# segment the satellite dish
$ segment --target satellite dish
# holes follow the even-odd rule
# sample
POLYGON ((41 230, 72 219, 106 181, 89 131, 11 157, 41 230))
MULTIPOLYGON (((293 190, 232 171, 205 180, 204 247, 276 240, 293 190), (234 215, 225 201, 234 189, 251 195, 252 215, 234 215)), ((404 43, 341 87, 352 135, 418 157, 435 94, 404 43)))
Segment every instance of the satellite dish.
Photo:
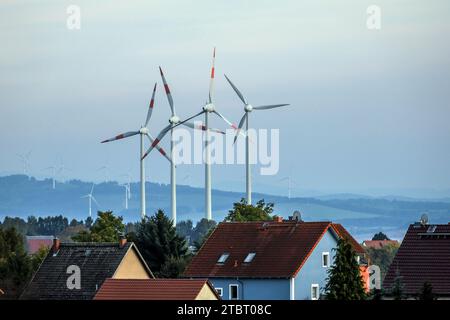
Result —
POLYGON ((425 213, 421 215, 420 221, 421 225, 427 225, 429 220, 428 217, 429 216, 425 213))
POLYGON ((297 210, 293 212, 293 220, 302 221, 301 216, 301 212, 297 210))

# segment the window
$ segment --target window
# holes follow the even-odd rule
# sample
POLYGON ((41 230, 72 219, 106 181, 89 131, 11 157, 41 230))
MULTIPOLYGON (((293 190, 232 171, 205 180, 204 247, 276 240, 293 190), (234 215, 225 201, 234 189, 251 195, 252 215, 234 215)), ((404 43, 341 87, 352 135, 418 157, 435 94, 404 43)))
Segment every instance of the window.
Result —
POLYGON ((223 288, 216 288, 217 295, 218 294, 221 298, 223 295, 223 288))
POLYGON ((232 300, 237 300, 238 298, 238 285, 236 284, 230 284, 229 287, 229 299, 232 300))
POLYGON ((221 264, 225 263, 225 262, 229 256, 229 253, 223 253, 219 258, 217 262, 217 263, 221 264))
POLYGON ((250 263, 254 258, 256 254, 257 253, 252 252, 250 253, 249 253, 246 257, 244 261, 244 263, 250 263))
POLYGON ((330 265, 329 252, 323 252, 322 255, 322 266, 325 267, 329 267, 330 265))
POLYGON ((318 300, 319 298, 319 285, 317 284, 312 284, 311 287, 311 300, 318 300))

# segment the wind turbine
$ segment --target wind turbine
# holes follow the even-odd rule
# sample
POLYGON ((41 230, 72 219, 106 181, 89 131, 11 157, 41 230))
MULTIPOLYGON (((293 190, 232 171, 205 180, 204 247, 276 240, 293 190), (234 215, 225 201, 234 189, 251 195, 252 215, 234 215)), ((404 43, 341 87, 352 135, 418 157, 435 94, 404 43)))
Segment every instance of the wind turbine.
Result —
MULTIPOLYGON (((173 100, 169 86, 167 82, 164 74, 161 67, 159 67, 160 73, 164 86, 170 108, 171 112, 171 116, 168 120, 170 124, 164 128, 157 137, 144 156, 144 158, 150 153, 154 146, 156 146, 169 130, 171 133, 170 152, 173 160, 174 143, 173 142, 173 132, 174 128, 179 124, 181 124, 193 129, 199 129, 204 131, 206 130, 206 126, 202 124, 195 124, 187 121, 190 120, 181 121, 177 115, 175 109, 173 100)), ((177 214, 176 195, 176 167, 174 162, 172 160, 171 165, 170 173, 171 181, 171 212, 172 220, 175 227, 176 225, 177 214)), ((219 133, 226 134, 218 129, 209 129, 219 133)))
POLYGON ((100 207, 100 206, 97 201, 93 195, 94 188, 94 184, 93 183, 90 193, 81 197, 82 198, 88 198, 89 202, 89 217, 92 217, 92 201, 94 201, 97 206, 100 207))
POLYGON ((287 176, 289 177, 285 177, 279 180, 280 181, 288 181, 288 199, 292 199, 291 198, 292 185, 296 183, 295 182, 291 177, 292 176, 287 176))
POLYGON ((52 185, 52 189, 55 189, 56 187, 56 166, 52 165, 53 166, 50 166, 44 169, 45 170, 51 170, 52 185))
POLYGON ((104 165, 100 167, 96 170, 99 171, 105 172, 104 173, 104 179, 106 180, 104 180, 107 184, 110 180, 109 171, 109 167, 108 165, 104 165))
POLYGON ((17 154, 17 156, 21 159, 23 167, 23 174, 29 178, 27 179, 30 179, 29 172, 30 167, 29 160, 31 153, 31 151, 27 152, 29 153, 23 154, 17 154))
MULTIPOLYGON (((265 110, 270 109, 277 108, 289 105, 290 104, 285 104, 265 105, 254 107, 245 99, 243 95, 225 74, 225 77, 240 99, 244 104, 244 114, 240 120, 234 141, 235 142, 245 122, 246 126, 245 132, 248 132, 249 126, 249 114, 254 110, 265 110)), ((250 155, 249 150, 250 145, 248 133, 245 137, 246 141, 246 158, 245 156, 246 164, 246 183, 247 205, 252 203, 251 178, 251 172, 249 156, 250 155)))
MULTIPOLYGON (((145 177, 144 154, 144 135, 148 138, 152 144, 156 141, 149 133, 147 126, 152 114, 153 109, 154 105, 154 100, 156 89, 157 84, 155 83, 153 90, 152 97, 149 106, 146 119, 144 125, 142 125, 138 131, 131 131, 124 133, 118 135, 112 138, 103 141, 100 143, 105 143, 130 137, 139 134, 140 136, 140 154, 139 158, 140 162, 140 185, 141 207, 141 218, 144 218, 146 215, 146 210, 145 187, 145 177)), ((172 161, 166 153, 160 146, 155 146, 161 154, 171 162, 172 161)))
POLYGON ((120 185, 125 188, 125 209, 128 209, 128 205, 129 193, 129 184, 125 183, 125 184, 120 185))
MULTIPOLYGON (((214 47, 213 55, 208 98, 206 104, 202 107, 202 111, 174 125, 172 124, 163 129, 147 152, 147 154, 156 146, 167 132, 172 129, 172 130, 177 126, 184 124, 194 118, 203 114, 205 115, 205 120, 203 125, 194 128, 201 129, 205 131, 205 207, 205 215, 206 219, 211 220, 212 216, 211 189, 211 179, 210 156, 209 135, 210 131, 217 130, 209 128, 209 114, 214 113, 234 129, 238 128, 224 117, 216 108, 213 102, 214 100, 214 86, 215 64, 215 49, 214 47)), ((168 96, 169 102, 170 104, 171 97, 168 96)))

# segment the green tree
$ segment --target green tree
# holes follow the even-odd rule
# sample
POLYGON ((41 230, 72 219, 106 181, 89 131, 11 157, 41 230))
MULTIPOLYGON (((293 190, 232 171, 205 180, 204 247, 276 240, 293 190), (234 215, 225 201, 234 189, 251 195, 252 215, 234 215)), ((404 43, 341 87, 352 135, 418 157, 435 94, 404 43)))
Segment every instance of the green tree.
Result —
POLYGON ((387 235, 382 232, 379 232, 375 234, 372 238, 372 240, 390 240, 387 236, 387 235))
POLYGON ((274 203, 265 203, 264 199, 259 200, 255 205, 247 204, 246 200, 243 197, 240 202, 233 203, 233 209, 229 211, 229 215, 224 219, 227 221, 235 221, 239 222, 246 221, 265 221, 272 220, 271 215, 273 211, 274 203))
POLYGON ((135 242, 145 260, 154 274, 161 277, 169 276, 174 277, 179 276, 184 269, 188 257, 187 250, 186 241, 176 233, 176 230, 171 220, 166 216, 162 210, 158 210, 153 216, 144 218, 138 226, 135 237, 130 240, 135 242))
POLYGON ((404 288, 402 280, 402 276, 400 274, 398 270, 396 272, 396 276, 394 280, 394 282, 391 288, 390 292, 394 300, 401 300, 405 298, 404 292, 404 288))
POLYGON ((432 284, 428 282, 424 282, 424 283, 418 296, 418 299, 421 300, 435 300, 436 298, 434 292, 433 294, 433 289, 432 284))
POLYGON ((120 236, 124 231, 125 227, 123 223, 123 217, 115 217, 111 211, 102 212, 100 210, 98 213, 98 217, 88 232, 84 230, 80 232, 76 235, 71 238, 77 242, 114 242, 118 241, 120 236))
POLYGON ((7 295, 11 298, 18 296, 24 286, 30 278, 32 273, 32 264, 30 258, 25 251, 23 238, 21 234, 17 232, 15 228, 9 228, 5 230, 0 229, 0 287, 6 289, 7 295))
POLYGON ((366 248, 365 250, 370 258, 371 264, 378 265, 380 268, 381 276, 382 281, 383 280, 394 258, 399 247, 399 244, 389 244, 378 249, 372 248, 366 248))
POLYGON ((337 248, 333 249, 336 253, 334 258, 334 262, 328 271, 327 283, 325 287, 325 292, 327 300, 362 300, 366 298, 366 293, 365 293, 363 280, 361 276, 359 266, 356 259, 356 254, 351 244, 345 239, 340 239, 337 244, 337 248))

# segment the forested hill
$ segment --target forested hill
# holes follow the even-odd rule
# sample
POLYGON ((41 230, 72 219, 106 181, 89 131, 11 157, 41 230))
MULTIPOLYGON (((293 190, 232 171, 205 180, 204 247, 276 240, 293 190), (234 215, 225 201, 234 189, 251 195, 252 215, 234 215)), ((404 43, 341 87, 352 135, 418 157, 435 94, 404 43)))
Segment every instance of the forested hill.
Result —
MULTIPOLYGON (((256 200, 263 198, 268 202, 275 202, 275 214, 287 217, 295 210, 301 211, 304 220, 330 220, 342 223, 353 232, 360 235, 370 234, 374 231, 384 230, 391 233, 393 237, 400 237, 407 226, 417 220, 423 212, 427 212, 432 223, 448 223, 450 219, 450 203, 443 201, 403 200, 363 197, 359 198, 339 199, 291 198, 261 194, 253 194, 256 200)), ((52 183, 51 179, 39 180, 21 175, 0 177, 0 221, 6 216, 15 216, 25 218, 31 215, 38 216, 47 216, 62 215, 68 218, 85 219, 88 215, 88 199, 82 197, 90 192, 93 183, 77 180, 73 180, 63 183, 57 183, 56 189, 52 189, 52 183)), ((129 202, 129 208, 125 210, 125 188, 116 182, 109 182, 95 185, 93 194, 98 202, 99 206, 93 203, 93 214, 98 210, 113 210, 115 214, 123 216, 125 221, 137 221, 139 217, 139 184, 134 182, 131 186, 131 198, 129 202)), ((203 217, 204 207, 204 194, 203 189, 180 185, 177 189, 178 211, 178 221, 190 219, 196 222, 203 217)), ((170 185, 147 183, 147 210, 149 214, 160 208, 170 214, 170 185)), ((213 190, 213 214, 216 221, 222 220, 233 203, 244 197, 244 193, 213 190)))

